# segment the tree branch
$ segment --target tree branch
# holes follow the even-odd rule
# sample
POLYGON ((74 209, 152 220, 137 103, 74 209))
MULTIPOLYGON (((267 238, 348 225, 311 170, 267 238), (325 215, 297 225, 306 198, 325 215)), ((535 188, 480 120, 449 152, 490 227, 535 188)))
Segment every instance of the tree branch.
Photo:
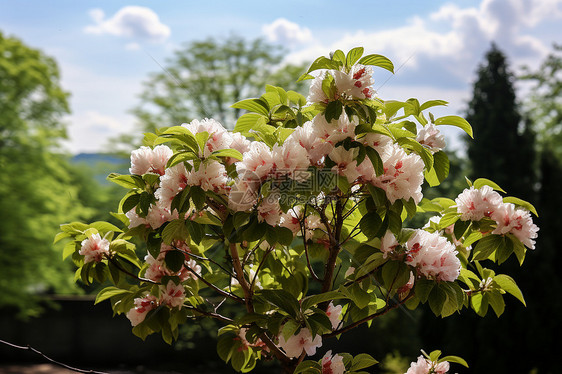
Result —
POLYGON ((17 349, 30 351, 39 355, 50 362, 57 365, 73 371, 81 373, 94 374, 109 374, 109 373, 92 370, 86 370, 73 367, 50 358, 38 350, 28 345, 26 346, 19 346, 0 339, 0 343, 4 344, 13 348, 17 349))

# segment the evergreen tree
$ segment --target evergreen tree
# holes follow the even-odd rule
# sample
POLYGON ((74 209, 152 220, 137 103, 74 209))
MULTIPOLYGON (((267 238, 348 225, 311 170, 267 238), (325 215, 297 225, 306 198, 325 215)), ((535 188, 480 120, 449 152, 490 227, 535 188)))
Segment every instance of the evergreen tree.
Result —
POLYGON ((533 132, 528 121, 523 121, 516 98, 513 84, 514 78, 508 67, 505 55, 498 49, 496 45, 492 44, 491 49, 486 53, 486 62, 479 67, 476 81, 473 87, 473 97, 469 104, 466 119, 472 125, 474 133, 474 139, 467 142, 467 151, 471 166, 470 179, 482 177, 492 179, 502 187, 509 195, 521 197, 535 203, 534 188, 536 182, 535 145, 533 132), (513 177, 516 172, 518 177, 513 177))
MULTIPOLYGON (((490 178, 506 191, 508 196, 518 196, 534 204, 538 203, 535 189, 538 184, 535 139, 531 121, 525 120, 519 110, 514 88, 514 77, 510 71, 504 54, 493 43, 477 73, 477 78, 473 86, 473 97, 469 103, 466 118, 473 127, 474 140, 467 141, 467 151, 470 164, 469 179, 490 178)), ((544 345, 529 342, 540 338, 531 336, 538 332, 541 318, 538 312, 541 307, 542 293, 535 286, 542 281, 536 279, 541 276, 538 272, 530 271, 540 260, 541 248, 527 252, 526 271, 522 271, 514 257, 498 267, 489 261, 484 261, 483 266, 496 269, 497 273, 511 274, 524 293, 528 308, 511 300, 506 300, 507 306, 504 314, 498 319, 492 311, 482 318, 469 311, 448 318, 437 325, 428 311, 423 323, 422 334, 427 346, 442 346, 453 352, 461 353, 470 364, 470 368, 465 372, 526 373, 537 367, 537 356, 544 345)))

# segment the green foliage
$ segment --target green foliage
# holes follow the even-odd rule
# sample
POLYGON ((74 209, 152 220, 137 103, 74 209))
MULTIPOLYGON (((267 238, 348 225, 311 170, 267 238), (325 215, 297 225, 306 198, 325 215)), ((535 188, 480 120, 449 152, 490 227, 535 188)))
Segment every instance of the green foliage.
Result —
MULTIPOLYGON (((60 251, 52 248, 52 239, 58 230, 59 222, 92 219, 99 213, 91 207, 98 205, 106 208, 106 193, 93 187, 98 184, 87 172, 70 164, 69 159, 52 151, 65 136, 65 127, 62 117, 69 112, 67 99, 69 95, 60 87, 60 76, 56 62, 38 50, 28 47, 19 40, 0 33, 0 110, 0 165, 0 210, 2 217, 0 228, 0 295, 0 307, 13 306, 17 308, 20 316, 34 316, 40 312, 39 303, 43 294, 58 292, 79 292, 72 282, 72 268, 60 262, 60 251)), ((107 214, 102 214, 103 219, 108 219, 107 214)))

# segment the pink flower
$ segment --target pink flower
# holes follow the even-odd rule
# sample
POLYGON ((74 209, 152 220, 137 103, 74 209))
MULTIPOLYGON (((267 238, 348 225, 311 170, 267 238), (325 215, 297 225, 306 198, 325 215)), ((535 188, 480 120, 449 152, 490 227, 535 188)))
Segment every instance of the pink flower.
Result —
POLYGON ((276 174, 280 176, 285 175, 300 182, 303 182, 309 178, 310 174, 307 170, 310 165, 310 163, 307 150, 296 141, 285 141, 282 147, 274 146, 272 153, 276 174))
POLYGON ((146 222, 150 225, 152 229, 156 229, 166 222, 168 222, 178 218, 178 213, 175 209, 172 214, 169 209, 164 206, 159 202, 155 205, 151 205, 148 213, 146 218, 146 222))
POLYGON ((188 124, 181 125, 194 134, 206 132, 208 133, 209 137, 205 145, 202 154, 200 151, 200 156, 208 157, 213 152, 217 150, 231 148, 232 136, 219 122, 213 119, 208 119, 206 118, 202 120, 194 120, 188 124))
POLYGON ((412 197, 416 204, 420 202, 423 196, 421 190, 421 186, 424 180, 424 164, 420 156, 414 153, 407 154, 401 147, 393 143, 389 143, 380 154, 383 164, 384 172, 382 175, 374 177, 372 183, 385 191, 388 198, 392 204, 398 199, 403 199, 408 200, 412 197))
POLYGON ((355 129, 358 124, 358 120, 356 117, 352 122, 344 111, 337 120, 333 120, 328 123, 324 115, 318 114, 313 118, 312 123, 317 137, 335 146, 339 142, 344 140, 347 138, 355 138, 355 129))
POLYGON ((316 165, 320 164, 325 156, 332 150, 333 145, 327 141, 328 134, 325 133, 309 120, 300 127, 296 128, 294 132, 288 137, 285 142, 297 143, 306 150, 311 164, 316 165))
POLYGON ((409 369, 405 374, 443 374, 447 373, 450 367, 449 362, 445 361, 441 362, 442 363, 433 362, 427 359, 420 355, 417 360, 417 362, 412 362, 409 369))
POLYGON ((153 173, 161 175, 165 174, 166 165, 169 159, 173 155, 173 151, 168 147, 164 145, 158 145, 153 149, 144 146, 131 152, 131 167, 129 170, 131 174, 142 175, 149 173, 153 173))
POLYGON ((344 150, 346 149, 342 146, 334 148, 330 153, 329 157, 336 165, 332 167, 332 172, 345 177, 349 183, 353 183, 360 175, 357 169, 356 154, 356 149, 344 150))
POLYGON ((416 140, 421 144, 425 146, 433 153, 435 153, 445 148, 446 144, 444 137, 437 128, 434 124, 429 124, 425 126, 418 132, 416 140))
MULTIPOLYGON (((258 194, 258 190, 260 186, 260 181, 255 179, 245 179, 243 175, 241 178, 236 180, 234 185, 231 188, 229 192, 228 204, 229 208, 235 211, 247 211, 253 208, 257 202, 258 194)), ((249 173, 252 177, 254 173, 249 173)))
POLYGON ((246 176, 253 175, 258 179, 262 179, 268 176, 274 165, 273 157, 270 149, 266 144, 258 141, 251 142, 250 150, 243 154, 243 160, 235 165, 239 176, 240 175, 244 175, 246 176))
POLYGON ((337 355, 336 353, 333 357, 331 354, 332 351, 330 350, 323 356, 321 366, 322 364, 322 374, 343 374, 345 371, 345 366, 343 362, 343 356, 337 355))
POLYGON ((531 239, 537 238, 537 233, 539 229, 533 222, 529 211, 521 208, 516 208, 514 204, 508 203, 503 203, 491 214, 491 218, 496 221, 497 225, 496 229, 491 233, 494 234, 503 235, 509 233, 513 234, 516 237, 527 247, 531 249, 535 249, 535 241, 531 239))
POLYGON ((129 223, 128 228, 133 228, 142 225, 148 225, 148 223, 146 219, 142 217, 139 216, 136 212, 135 208, 133 208, 125 214, 128 219, 129 219, 129 223))
POLYGON ((155 196, 160 202, 163 207, 170 209, 171 203, 175 196, 187 186, 188 177, 189 173, 182 162, 170 168, 166 169, 165 174, 160 179, 160 187, 155 191, 155 196))
POLYGON ((185 300, 185 289, 181 283, 177 285, 170 279, 165 287, 163 286, 159 286, 161 294, 160 299, 160 303, 168 305, 170 307, 177 307, 181 308, 185 300))
POLYGON ((95 262, 100 262, 102 259, 104 254, 109 256, 109 246, 110 244, 108 240, 104 238, 102 239, 99 233, 91 235, 86 239, 81 242, 81 249, 79 250, 79 254, 85 256, 84 263, 95 262))
POLYGON ((478 189, 473 188, 475 187, 470 187, 470 189, 465 189, 455 200, 457 208, 457 212, 462 214, 461 215, 460 219, 464 221, 468 220, 477 221, 487 216, 488 217, 503 204, 501 196, 489 186, 485 185, 478 189))
POLYGON ((326 311, 326 314, 330 320, 330 321, 332 325, 332 329, 335 330, 337 329, 340 323, 341 319, 342 305, 334 306, 333 302, 330 302, 326 311))
POLYGON ((461 267, 460 261, 457 257, 457 252, 455 246, 446 239, 437 233, 430 233, 424 230, 418 229, 415 232, 406 243, 408 250, 406 260, 407 264, 417 268, 419 273, 430 279, 436 279, 440 281, 454 281, 459 276, 461 267))
POLYGON ((258 208, 258 221, 261 222, 266 221, 270 226, 275 226, 279 224, 281 217, 282 212, 279 204, 279 200, 270 195, 268 198, 263 199, 258 208))
POLYGON ((307 101, 311 103, 315 103, 328 102, 329 100, 322 88, 322 83, 327 73, 323 73, 318 76, 314 78, 311 84, 308 97, 307 96, 307 101))
POLYGON ((387 258, 389 254, 391 254, 394 250, 399 244, 394 235, 391 231, 387 231, 381 240, 381 247, 380 249, 383 254, 383 258, 387 258))
POLYGON ((357 64, 352 67, 351 71, 347 73, 340 71, 331 71, 334 78, 338 94, 349 99, 368 99, 372 97, 374 93, 372 86, 374 83, 372 76, 372 67, 357 64))
POLYGON ((212 159, 210 162, 201 163, 198 170, 193 169, 189 174, 187 178, 187 183, 191 186, 200 186, 205 191, 212 191, 219 194, 225 193, 227 189, 227 173, 224 165, 212 159))
POLYGON ((307 355, 311 356, 316 353, 316 349, 322 346, 322 341, 321 336, 317 335, 313 338, 310 332, 307 328, 301 328, 300 332, 296 335, 291 336, 287 341, 281 334, 279 337, 279 346, 284 350, 288 357, 295 358, 300 356, 304 351, 307 355))
POLYGON ((142 298, 135 298, 134 301, 135 307, 129 310, 126 314, 126 316, 130 321, 133 327, 144 321, 146 315, 149 311, 154 309, 158 306, 158 302, 156 298, 152 294, 142 298))

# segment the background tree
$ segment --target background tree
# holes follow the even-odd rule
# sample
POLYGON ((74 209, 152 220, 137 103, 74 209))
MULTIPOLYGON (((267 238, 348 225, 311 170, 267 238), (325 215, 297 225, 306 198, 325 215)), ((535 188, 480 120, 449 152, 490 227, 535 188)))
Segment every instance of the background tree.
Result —
POLYGON ((0 214, 2 218, 0 228, 0 307, 15 306, 25 317, 39 312, 37 295, 48 292, 76 292, 77 288, 73 283, 73 269, 60 261, 60 252, 53 249, 52 242, 61 222, 77 219, 90 219, 96 211, 82 202, 89 201, 93 207, 103 198, 99 190, 90 190, 96 182, 89 176, 73 168, 65 156, 54 153, 59 141, 65 137, 65 125, 61 118, 69 112, 68 95, 61 87, 59 70, 55 61, 38 50, 28 47, 16 38, 4 36, 0 31, 0 146, 0 214))
MULTIPOLYGON (((538 179, 535 137, 531 121, 524 119, 520 111, 514 88, 514 76, 510 71, 506 57, 493 43, 477 73, 477 78, 473 86, 473 96, 469 104, 466 118, 474 129, 474 141, 467 141, 467 152, 470 163, 469 178, 485 177, 493 180, 511 196, 518 196, 537 204, 536 188, 538 179)), ((529 251, 527 255, 528 267, 523 272, 516 260, 510 259, 499 268, 501 272, 509 273, 520 286, 526 298, 528 307, 509 302, 505 312, 500 319, 490 313, 482 319, 466 313, 453 316, 444 322, 445 328, 438 330, 427 312, 422 325, 424 338, 432 343, 465 352, 465 357, 471 364, 470 372, 493 372, 497 373, 528 372, 539 365, 537 357, 544 344, 529 344, 530 341, 542 341, 541 335, 546 332, 540 326, 541 316, 537 309, 543 309, 544 295, 537 291, 537 263, 546 261, 543 249, 538 243, 536 251, 529 251)), ((495 268, 490 261, 484 261, 483 266, 495 268)), ((544 264, 538 267, 544 270, 552 264, 544 264)))
POLYGON ((157 128, 190 122, 194 118, 214 118, 229 128, 233 128, 236 121, 240 114, 240 109, 229 108, 234 103, 248 97, 259 97, 264 91, 265 82, 295 90, 303 89, 304 84, 294 84, 295 70, 301 74, 305 66, 281 65, 284 50, 277 46, 272 46, 260 39, 248 41, 235 35, 222 40, 213 38, 188 43, 171 58, 161 72, 153 74, 145 84, 145 89, 141 95, 141 104, 133 110, 144 130, 153 131, 157 128))

